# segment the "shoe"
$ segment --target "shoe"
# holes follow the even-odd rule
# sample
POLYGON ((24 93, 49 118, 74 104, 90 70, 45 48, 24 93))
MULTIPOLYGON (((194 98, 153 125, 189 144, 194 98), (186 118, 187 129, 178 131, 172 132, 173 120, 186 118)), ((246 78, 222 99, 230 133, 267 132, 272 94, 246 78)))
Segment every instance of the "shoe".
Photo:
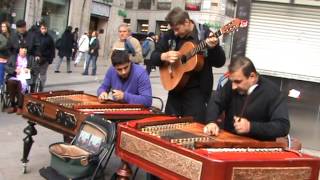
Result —
POLYGON ((54 71, 54 73, 61 73, 59 72, 61 71, 58 70, 54 71))
POLYGON ((21 108, 17 108, 16 114, 18 115, 22 115, 22 109, 21 108))
POLYGON ((75 63, 74 66, 75 68, 77 65, 77 63, 75 63))
POLYGON ((67 73, 72 73, 72 71, 67 71, 67 73))
POLYGON ((8 107, 10 108, 6 108, 5 111, 6 112, 9 114, 15 113, 17 110, 15 107, 8 107))
POLYGON ((97 74, 92 74, 90 75, 95 76, 97 74))
POLYGON ((82 73, 82 75, 88 75, 88 73, 82 73))

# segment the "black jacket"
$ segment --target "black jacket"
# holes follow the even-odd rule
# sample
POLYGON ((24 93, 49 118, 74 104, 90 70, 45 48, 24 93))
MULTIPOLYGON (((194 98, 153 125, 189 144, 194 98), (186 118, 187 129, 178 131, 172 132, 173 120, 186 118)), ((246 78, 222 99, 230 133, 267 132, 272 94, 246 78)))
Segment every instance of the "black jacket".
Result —
MULTIPOLYGON (((216 47, 212 48, 208 48, 206 51, 207 54, 205 58, 204 65, 201 71, 197 72, 192 72, 191 76, 186 85, 183 90, 186 90, 192 88, 200 88, 203 94, 205 99, 209 99, 213 88, 213 78, 212 67, 222 67, 225 63, 226 57, 225 59, 225 54, 221 46, 217 45, 216 47)), ((161 54, 170 50, 171 49, 170 45, 173 40, 175 45, 174 49, 178 51, 185 41, 191 41, 197 44, 200 42, 198 35, 199 34, 197 28, 196 29, 197 24, 195 24, 194 30, 190 36, 186 38, 181 39, 180 37, 175 36, 173 31, 171 29, 163 35, 152 54, 150 59, 152 64, 157 66, 161 66, 162 62, 160 58, 161 54)), ((204 25, 203 27, 203 31, 201 32, 203 37, 208 37, 210 32, 208 27, 204 25)), ((168 93, 175 93, 174 91, 168 93)))
POLYGON ((89 45, 89 54, 93 56, 98 56, 99 53, 98 53, 100 46, 98 38, 97 38, 90 44, 89 45))
POLYGON ((58 55, 61 57, 65 57, 63 56, 70 57, 71 57, 72 53, 73 45, 74 41, 72 33, 68 30, 66 30, 63 34, 61 38, 61 42, 60 42, 61 44, 58 50, 59 50, 58 55))
MULTIPOLYGON (((243 117, 248 119, 251 125, 249 134, 247 136, 263 140, 273 140, 278 137, 286 136, 288 134, 290 127, 287 104, 285 96, 281 94, 280 90, 270 81, 260 76, 259 78, 258 85, 250 95, 247 100, 247 105, 243 112, 243 117)), ((233 124, 233 116, 240 116, 244 105, 244 102, 248 95, 241 95, 235 91, 232 90, 232 84, 229 80, 219 92, 211 99, 208 105, 206 118, 207 122, 215 122, 221 113, 225 111, 225 118, 223 122, 224 129, 231 132, 236 133, 233 124)))
MULTIPOLYGON (((37 76, 38 75, 40 70, 39 67, 39 63, 36 62, 32 56, 27 56, 27 68, 31 69, 31 79, 28 79, 27 82, 29 85, 34 84, 35 81, 37 76)), ((16 71, 15 73, 17 60, 17 55, 13 55, 8 59, 7 63, 5 67, 5 71, 7 74, 6 78, 7 80, 11 77, 16 77, 16 71)))
POLYGON ((11 55, 15 55, 19 53, 19 48, 21 44, 25 44, 27 47, 27 54, 33 56, 39 56, 39 42, 33 32, 28 32, 28 31, 22 34, 17 32, 11 34, 11 35, 8 42, 8 48, 11 55))
POLYGON ((43 62, 48 61, 50 65, 51 64, 55 56, 55 47, 53 39, 48 33, 45 34, 39 33, 37 37, 40 45, 39 52, 40 50, 40 55, 41 63, 45 63, 43 62))
POLYGON ((0 33, 0 58, 8 59, 7 58, 9 57, 8 44, 8 39, 4 34, 0 33))

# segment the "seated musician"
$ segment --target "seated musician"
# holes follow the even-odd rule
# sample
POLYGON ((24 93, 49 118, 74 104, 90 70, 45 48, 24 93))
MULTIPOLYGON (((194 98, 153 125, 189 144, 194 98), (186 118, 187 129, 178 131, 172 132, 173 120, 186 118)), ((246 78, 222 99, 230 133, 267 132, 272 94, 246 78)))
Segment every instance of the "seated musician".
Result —
POLYGON ((11 107, 8 107, 6 110, 7 113, 12 113, 17 112, 17 114, 21 114, 22 110, 23 102, 23 94, 27 92, 32 84, 33 84, 36 76, 39 72, 39 67, 38 62, 34 61, 32 57, 27 55, 27 48, 25 45, 21 44, 19 49, 19 53, 16 55, 11 55, 5 67, 6 73, 7 73, 6 80, 7 90, 9 95, 11 107))
POLYGON ((289 133, 290 125, 288 115, 288 111, 286 99, 281 93, 278 87, 270 81, 261 76, 257 73, 254 65, 251 60, 245 57, 240 57, 231 62, 228 68, 230 73, 229 80, 222 89, 218 91, 216 96, 212 98, 208 106, 206 116, 206 121, 211 122, 204 127, 204 132, 211 135, 218 135, 220 127, 218 126, 219 118, 224 111, 225 115, 222 125, 223 129, 233 133, 251 137, 260 140, 275 140, 275 138, 285 136, 289 133))
POLYGON ((145 69, 139 65, 135 64, 130 61, 128 52, 123 50, 114 50, 111 56, 111 60, 113 66, 109 68, 106 74, 103 82, 97 91, 100 100, 104 100, 108 99, 110 92, 113 100, 127 103, 132 104, 142 104, 147 107, 150 107, 152 103, 152 93, 150 80, 148 75, 145 69))

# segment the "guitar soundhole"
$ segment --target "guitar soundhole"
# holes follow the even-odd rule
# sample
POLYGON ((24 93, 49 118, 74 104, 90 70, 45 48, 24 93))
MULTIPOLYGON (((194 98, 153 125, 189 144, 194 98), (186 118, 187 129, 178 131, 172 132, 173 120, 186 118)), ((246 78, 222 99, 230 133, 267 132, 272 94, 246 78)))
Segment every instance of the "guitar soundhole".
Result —
POLYGON ((187 58, 184 54, 181 58, 182 65, 183 63, 184 65, 187 61, 187 58))

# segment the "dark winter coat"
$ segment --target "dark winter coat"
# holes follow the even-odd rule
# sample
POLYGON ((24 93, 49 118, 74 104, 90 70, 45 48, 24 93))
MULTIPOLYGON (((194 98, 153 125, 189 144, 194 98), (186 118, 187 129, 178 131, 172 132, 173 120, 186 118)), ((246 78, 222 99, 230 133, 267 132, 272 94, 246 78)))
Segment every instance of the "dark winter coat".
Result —
POLYGON ((33 56, 39 56, 39 43, 37 40, 36 36, 34 36, 33 32, 27 32, 20 34, 22 33, 14 32, 16 33, 12 33, 9 39, 8 43, 8 47, 10 55, 15 55, 19 53, 19 48, 21 44, 23 44, 27 46, 27 54, 33 56))
POLYGON ((8 44, 8 39, 4 34, 0 33, 0 58, 8 59, 7 58, 9 57, 8 44))
POLYGON ((59 57, 71 57, 72 53, 73 45, 74 41, 73 36, 71 32, 72 31, 66 30, 63 34, 60 41, 60 46, 58 48, 59 52, 58 53, 59 57))
POLYGON ((45 34, 39 33, 37 38, 38 38, 40 45, 40 64, 47 62, 49 62, 49 64, 51 64, 55 56, 55 47, 53 38, 47 33, 45 34))

